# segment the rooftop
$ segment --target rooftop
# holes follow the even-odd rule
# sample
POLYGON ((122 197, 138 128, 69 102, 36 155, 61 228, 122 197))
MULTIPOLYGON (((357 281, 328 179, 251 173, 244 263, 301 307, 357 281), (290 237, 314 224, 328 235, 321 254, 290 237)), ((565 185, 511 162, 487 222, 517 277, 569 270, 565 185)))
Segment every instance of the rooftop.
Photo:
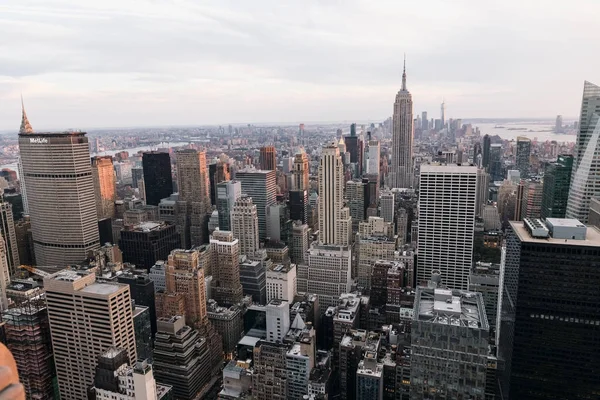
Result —
POLYGON ((94 283, 81 289, 81 292, 100 294, 106 295, 114 293, 120 290, 124 286, 119 284, 99 283, 94 283))
POLYGON ((477 329, 489 329, 482 295, 479 293, 456 290, 418 287, 415 301, 415 311, 412 320, 425 321, 438 324, 467 327, 477 329))
POLYGON ((451 165, 421 165, 421 173, 460 173, 477 174, 477 167, 476 166, 449 164, 451 165))
POLYGON ((514 232, 518 237, 521 242, 545 244, 577 246, 591 246, 595 247, 600 246, 600 231, 598 228, 591 226, 587 227, 587 231, 586 238, 582 240, 576 239, 568 239, 548 237, 544 238, 536 238, 531 236, 527 230, 523 222, 511 221, 510 224, 514 232))

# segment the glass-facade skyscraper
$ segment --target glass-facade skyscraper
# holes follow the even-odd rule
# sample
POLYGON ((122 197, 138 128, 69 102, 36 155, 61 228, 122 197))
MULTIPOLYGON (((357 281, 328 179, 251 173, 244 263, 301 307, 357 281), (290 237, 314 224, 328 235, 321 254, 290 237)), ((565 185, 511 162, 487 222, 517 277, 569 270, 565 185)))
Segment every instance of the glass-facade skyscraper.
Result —
POLYGON ((158 206, 161 199, 169 197, 173 192, 173 187, 170 156, 168 153, 158 152, 144 152, 142 158, 143 171, 146 194, 146 204, 158 206))
POLYGON ((541 212, 541 218, 564 218, 566 213, 567 204, 573 164, 573 155, 559 155, 557 161, 548 165, 546 168, 544 176, 542 201, 541 212))
POLYGON ((501 270, 502 293, 499 336, 499 356, 506 364, 502 381, 504 396, 513 399, 586 399, 597 398, 600 388, 598 369, 600 362, 600 259, 600 231, 596 228, 587 228, 577 220, 548 218, 544 224, 540 219, 511 222, 507 237, 506 252, 501 270))
POLYGON ((590 198, 600 195, 600 86, 585 81, 584 87, 578 135, 576 142, 571 183, 566 215, 570 218, 578 218, 582 223, 587 223, 590 206, 590 198))

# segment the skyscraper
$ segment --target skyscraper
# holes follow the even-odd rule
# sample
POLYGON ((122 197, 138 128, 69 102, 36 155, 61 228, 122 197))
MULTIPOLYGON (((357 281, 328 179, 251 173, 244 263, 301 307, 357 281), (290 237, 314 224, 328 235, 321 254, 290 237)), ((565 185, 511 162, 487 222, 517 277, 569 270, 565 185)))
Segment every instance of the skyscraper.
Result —
POLYGON ((211 204, 216 206, 216 198, 217 190, 216 188, 219 183, 230 180, 229 164, 220 160, 215 163, 209 164, 209 176, 210 186, 211 204))
POLYGON ((85 132, 39 133, 26 133, 19 133, 19 146, 23 171, 23 178, 26 183, 36 261, 38 265, 63 265, 80 263, 86 258, 88 251, 99 248, 99 238, 98 223, 88 139, 85 132))
POLYGON ((455 289, 467 290, 468 278, 472 264, 475 222, 478 173, 478 168, 470 166, 443 166, 423 165, 421 169, 420 180, 418 237, 417 284, 428 281, 433 270, 440 270, 448 287, 455 289))
POLYGON ((363 145, 362 139, 356 134, 356 125, 354 122, 351 126, 350 135, 344 137, 344 141, 347 152, 350 154, 350 158, 349 162, 352 163, 356 166, 356 172, 355 177, 360 177, 362 174, 363 145))
MULTIPOLYGON (((365 150, 365 177, 368 177, 370 181, 375 181, 377 190, 378 191, 380 184, 380 145, 379 141, 370 139, 370 133, 368 133, 369 139, 367 142, 367 147, 365 150)), ((374 198, 377 199, 378 195, 374 198)))
POLYGON ((113 283, 98 283, 94 273, 71 271, 61 271, 44 279, 49 320, 56 368, 61 400, 79 400, 87 398, 87 389, 93 382, 97 357, 109 347, 114 346, 124 349, 130 363, 135 362, 136 358, 135 336, 129 285, 113 283))
POLYGON ((319 187, 319 240, 321 244, 330 245, 348 245, 350 241, 352 221, 349 210, 344 203, 344 167, 340 155, 338 145, 334 142, 323 147, 318 171, 319 187))
POLYGON ((246 195, 243 195, 235 201, 231 215, 231 224, 233 236, 238 239, 240 255, 252 256, 259 248, 258 216, 256 206, 253 202, 252 198, 246 195))
MULTIPOLYGON (((206 152, 189 149, 177 150, 176 159, 178 188, 179 192, 179 212, 184 213, 184 229, 189 230, 189 235, 184 235, 189 238, 189 245, 192 247, 198 246, 208 241, 208 233, 206 228, 208 217, 208 213, 211 207, 210 200, 210 186, 206 158, 206 152)), ((183 245, 187 247, 188 242, 183 245)))
POLYGON ((300 150, 299 152, 295 154, 293 163, 292 180, 292 190, 297 191, 305 190, 309 190, 309 162, 307 154, 304 150, 300 150))
POLYGON ((115 214, 116 188, 116 182, 112 156, 98 156, 92 158, 92 174, 93 178, 98 219, 113 218, 115 214))
POLYGON ((243 290, 240 281, 239 257, 240 253, 239 246, 239 240, 233 237, 233 232, 216 230, 210 238, 210 245, 213 256, 213 264, 215 267, 212 272, 213 279, 212 284, 212 296, 219 304, 229 306, 237 303, 242 300, 243 290))
POLYGON ((158 152, 143 152, 142 161, 146 194, 146 204, 158 206, 161 199, 169 197, 173 192, 173 184, 172 180, 170 156, 168 153, 158 152))
POLYGON ((241 181, 242 192, 252 198, 255 205, 256 204, 259 223, 259 228, 260 240, 265 240, 267 235, 266 212, 268 207, 276 203, 276 175, 275 171, 259 170, 251 168, 247 168, 236 172, 236 180, 241 181))
POLYGON ((427 111, 423 111, 422 113, 421 124, 422 124, 421 129, 424 131, 428 131, 429 129, 429 122, 428 118, 427 111))
POLYGON ((406 71, 404 67, 401 90, 397 93, 394 105, 393 114, 392 155, 390 170, 388 177, 388 185, 391 189, 395 187, 402 188, 407 188, 412 186, 413 176, 413 106, 412 97, 406 86, 406 71))
POLYGON ((526 137, 520 136, 517 138, 516 151, 516 167, 520 174, 521 178, 525 179, 529 177, 530 156, 531 152, 531 140, 526 137))
POLYGON ((5 244, 3 237, 0 234, 0 312, 1 312, 9 308, 8 307, 7 288, 10 283, 10 276, 5 244))
POLYGON ((490 152, 491 142, 491 137, 487 134, 483 136, 482 155, 482 167, 487 169, 489 173, 490 152))
POLYGON ((219 216, 219 229, 225 231, 231 231, 231 212, 236 201, 242 194, 241 182, 233 180, 231 181, 225 181, 217 184, 217 193, 216 204, 219 216))
MULTIPOLYGON (((488 172, 489 172, 491 181, 503 181, 505 176, 504 168, 502 159, 503 155, 503 149, 502 144, 496 143, 490 145, 489 157, 488 172)), ((485 154, 485 147, 484 149, 484 156, 485 154)))
POLYGON ((564 154, 558 156, 557 161, 548 165, 545 171, 543 185, 543 192, 541 210, 541 219, 552 218, 565 218, 573 165, 573 156, 564 154))
POLYGON ((0 193, 0 235, 4 240, 4 245, 6 252, 7 262, 10 275, 11 276, 16 272, 20 262, 19 251, 12 209, 12 204, 4 200, 3 196, 0 193))
POLYGON ((261 170, 276 171, 276 151, 274 146, 264 146, 260 148, 259 164, 261 170))
POLYGON ((600 270, 597 263, 600 258, 600 231, 593 227, 587 227, 577 220, 549 218, 545 221, 527 219, 522 222, 510 222, 506 242, 506 254, 501 267, 502 302, 500 307, 499 356, 505 363, 502 388, 505 396, 514 399, 576 399, 595 398, 600 391, 600 383, 596 370, 600 362, 600 347, 598 343, 598 331, 600 322, 600 270))
POLYGON ((600 195, 600 87, 587 81, 584 84, 584 88, 579 126, 575 149, 571 182, 566 215, 569 218, 574 218, 587 223, 591 197, 600 195))
POLYGON ((441 104, 441 115, 440 113, 441 128, 444 129, 446 125, 445 114, 445 102, 444 100, 441 104))

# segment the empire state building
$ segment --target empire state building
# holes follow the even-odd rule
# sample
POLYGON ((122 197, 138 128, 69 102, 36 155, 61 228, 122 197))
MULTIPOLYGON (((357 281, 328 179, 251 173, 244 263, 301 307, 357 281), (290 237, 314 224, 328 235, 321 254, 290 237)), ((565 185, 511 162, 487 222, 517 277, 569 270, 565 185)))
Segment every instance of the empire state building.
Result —
POLYGON ((413 180, 413 107, 412 96, 406 86, 406 70, 404 65, 401 90, 397 93, 394 105, 393 116, 392 156, 390 170, 388 177, 388 187, 393 188, 408 188, 412 186, 413 180))

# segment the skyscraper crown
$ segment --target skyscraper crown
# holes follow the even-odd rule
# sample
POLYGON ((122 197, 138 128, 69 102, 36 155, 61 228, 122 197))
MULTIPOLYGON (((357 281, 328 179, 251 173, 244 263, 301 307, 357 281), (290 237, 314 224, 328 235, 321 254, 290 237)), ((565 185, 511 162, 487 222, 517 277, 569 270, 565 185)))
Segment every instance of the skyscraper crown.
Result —
POLYGON ((31 134, 34 132, 32 127, 27 117, 26 112, 24 106, 23 98, 21 95, 22 111, 22 118, 19 133, 22 134, 31 134))

